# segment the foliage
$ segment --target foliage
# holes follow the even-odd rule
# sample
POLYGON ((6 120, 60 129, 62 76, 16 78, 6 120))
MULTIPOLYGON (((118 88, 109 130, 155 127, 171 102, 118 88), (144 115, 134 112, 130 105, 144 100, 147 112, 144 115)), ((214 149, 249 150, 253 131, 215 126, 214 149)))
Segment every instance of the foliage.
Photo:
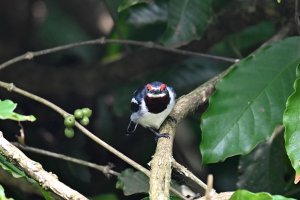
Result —
POLYGON ((5 120, 3 119, 8 119, 18 121, 30 121, 32 122, 36 120, 36 119, 33 115, 27 116, 15 113, 14 110, 16 109, 17 105, 17 104, 10 100, 1 100, 0 98, 0 119, 5 120))
MULTIPOLYGON (((50 200, 54 199, 51 194, 50 192, 44 190, 38 183, 26 175, 25 173, 10 162, 8 161, 7 160, 4 156, 0 155, 0 167, 10 174, 15 178, 19 179, 20 178, 25 178, 27 182, 33 185, 33 187, 37 188, 39 190, 46 200, 50 200)), ((4 190, 2 192, 1 189, 3 189, 1 185, 0 192, 0 199, 3 200, 4 190)))
POLYGON ((199 39, 210 21, 212 14, 211 0, 204 0, 200 1, 196 0, 170 0, 169 5, 168 13, 169 13, 167 24, 168 24, 165 32, 162 37, 162 41, 165 45, 177 47, 187 43, 195 39, 199 39))
MULTIPOLYGON (((299 90, 300 84, 300 78, 298 78, 297 78, 294 83, 294 91, 292 95, 288 98, 283 118, 283 123, 285 127, 285 143, 287 154, 289 157, 292 165, 296 172, 295 181, 295 183, 298 183, 300 179, 300 146, 299 142, 300 138, 300 133, 299 135, 300 128, 299 124, 300 108, 299 104, 300 94, 299 90)), ((298 65, 297 72, 298 77, 299 77, 299 71, 300 65, 298 65)))
POLYGON ((282 117, 286 100, 291 91, 293 81, 295 78, 296 65, 300 62, 300 55, 298 45, 300 41, 300 37, 293 37, 263 48, 240 61, 230 73, 217 83, 215 93, 210 99, 210 105, 207 111, 203 114, 201 127, 203 132, 202 137, 202 141, 200 146, 204 162, 209 163, 217 162, 225 159, 228 157, 240 154, 247 154, 260 142, 271 136, 274 129, 277 125, 282 123, 282 117))
POLYGON ((288 198, 278 195, 272 195, 268 193, 264 192, 260 193, 254 193, 244 190, 237 190, 232 196, 230 199, 231 200, 241 200, 245 199, 254 200, 296 200, 292 198, 288 198))

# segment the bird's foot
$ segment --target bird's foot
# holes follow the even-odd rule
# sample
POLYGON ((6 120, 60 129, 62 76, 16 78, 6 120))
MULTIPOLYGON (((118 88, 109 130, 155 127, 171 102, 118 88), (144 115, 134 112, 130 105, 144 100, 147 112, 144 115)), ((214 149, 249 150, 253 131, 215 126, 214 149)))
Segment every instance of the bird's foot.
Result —
POLYGON ((159 138, 170 138, 170 135, 167 133, 160 133, 155 130, 151 128, 149 128, 150 131, 155 134, 155 139, 157 142, 159 138))
POLYGON ((156 143, 157 142, 159 138, 165 138, 169 139, 170 137, 168 133, 160 133, 158 134, 154 134, 156 135, 155 138, 156 143))
POLYGON ((171 122, 176 124, 177 123, 177 119, 174 117, 170 115, 168 117, 167 115, 167 120, 171 121, 171 122))

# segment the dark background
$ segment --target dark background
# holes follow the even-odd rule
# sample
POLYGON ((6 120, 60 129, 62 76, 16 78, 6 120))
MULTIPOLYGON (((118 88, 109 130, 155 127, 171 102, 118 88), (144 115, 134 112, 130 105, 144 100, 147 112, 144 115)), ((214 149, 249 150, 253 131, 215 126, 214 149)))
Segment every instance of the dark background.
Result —
MULTIPOLYGON (((146 167, 156 149, 153 135, 147 130, 139 127, 132 137, 125 136, 130 114, 129 105, 132 93, 136 88, 155 80, 160 80, 174 87, 178 96, 188 92, 228 67, 231 63, 210 59, 190 57, 148 48, 125 45, 109 44, 76 48, 39 57, 12 65, 0 71, 0 80, 13 83, 19 87, 49 100, 71 113, 77 108, 88 107, 94 111, 88 128, 99 137, 131 158, 146 167)), ((81 0, 12 0, 0 2, 0 63, 29 51, 39 50, 65 44, 103 37, 119 39, 127 39, 158 42, 166 26, 166 13, 160 13, 158 22, 147 26, 139 26, 133 15, 143 4, 118 13, 117 8, 121 1, 81 0)), ((192 41, 181 48, 198 52, 207 52, 235 58, 243 58, 258 47, 294 19, 294 1, 283 1, 279 4, 275 1, 232 0, 228 1, 213 1, 214 17, 201 39, 192 41), (222 47, 216 45, 231 38, 231 42, 222 47)), ((77 131, 74 139, 69 139, 64 136, 63 118, 45 106, 19 95, 10 93, 1 88, 0 99, 11 99, 18 104, 17 112, 24 114, 33 114, 38 118, 35 123, 26 122, 22 123, 25 131, 26 144, 90 161, 99 164, 113 163, 117 172, 131 167, 77 131)), ((199 148, 200 138, 200 114, 205 110, 204 106, 182 123, 177 131, 174 146, 174 157, 198 176, 205 180, 208 173, 213 173, 215 178, 215 188, 219 191, 236 190, 238 157, 233 157, 220 164, 202 166, 199 148)), ((124 196, 121 190, 116 189, 116 177, 107 178, 101 173, 95 170, 36 154, 26 153, 31 158, 41 163, 46 170, 57 174, 61 181, 89 197, 105 194, 115 194, 120 199, 139 199, 145 195, 124 196)), ((2 175, 0 181, 8 195, 16 199, 41 199, 38 195, 30 194, 30 190, 22 191, 19 185, 11 186, 11 182, 2 175)), ((0 130, 4 132, 6 138, 14 142, 20 128, 15 121, 0 121, 0 130)), ((182 176, 174 173, 174 177, 180 184, 190 184, 182 176)), ((296 29, 294 25, 289 30, 290 35, 296 34, 296 29)), ((169 1, 155 1, 162 4, 169 1)), ((197 191, 197 187, 189 185, 193 188, 197 191)))

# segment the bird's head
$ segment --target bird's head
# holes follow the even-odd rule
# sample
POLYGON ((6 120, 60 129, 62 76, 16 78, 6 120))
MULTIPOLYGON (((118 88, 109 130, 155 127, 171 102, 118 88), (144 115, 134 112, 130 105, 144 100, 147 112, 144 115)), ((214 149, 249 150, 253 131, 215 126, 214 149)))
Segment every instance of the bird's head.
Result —
POLYGON ((145 87, 146 87, 146 95, 150 98, 161 98, 166 96, 167 94, 168 96, 168 92, 167 85, 164 83, 159 82, 155 81, 157 82, 148 83, 145 87))

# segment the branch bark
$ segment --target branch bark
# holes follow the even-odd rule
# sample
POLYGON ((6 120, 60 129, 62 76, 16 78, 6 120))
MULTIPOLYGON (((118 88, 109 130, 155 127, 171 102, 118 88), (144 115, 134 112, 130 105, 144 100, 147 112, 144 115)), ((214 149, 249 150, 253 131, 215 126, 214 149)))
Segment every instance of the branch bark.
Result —
POLYGON ((37 181, 44 190, 49 190, 63 199, 70 200, 87 200, 87 198, 78 192, 72 189, 64 184, 58 180, 58 177, 54 174, 46 171, 42 168, 41 164, 34 161, 30 159, 22 152, 3 137, 3 134, 0 130, 0 150, 1 154, 14 163, 23 171, 30 177, 37 181))

